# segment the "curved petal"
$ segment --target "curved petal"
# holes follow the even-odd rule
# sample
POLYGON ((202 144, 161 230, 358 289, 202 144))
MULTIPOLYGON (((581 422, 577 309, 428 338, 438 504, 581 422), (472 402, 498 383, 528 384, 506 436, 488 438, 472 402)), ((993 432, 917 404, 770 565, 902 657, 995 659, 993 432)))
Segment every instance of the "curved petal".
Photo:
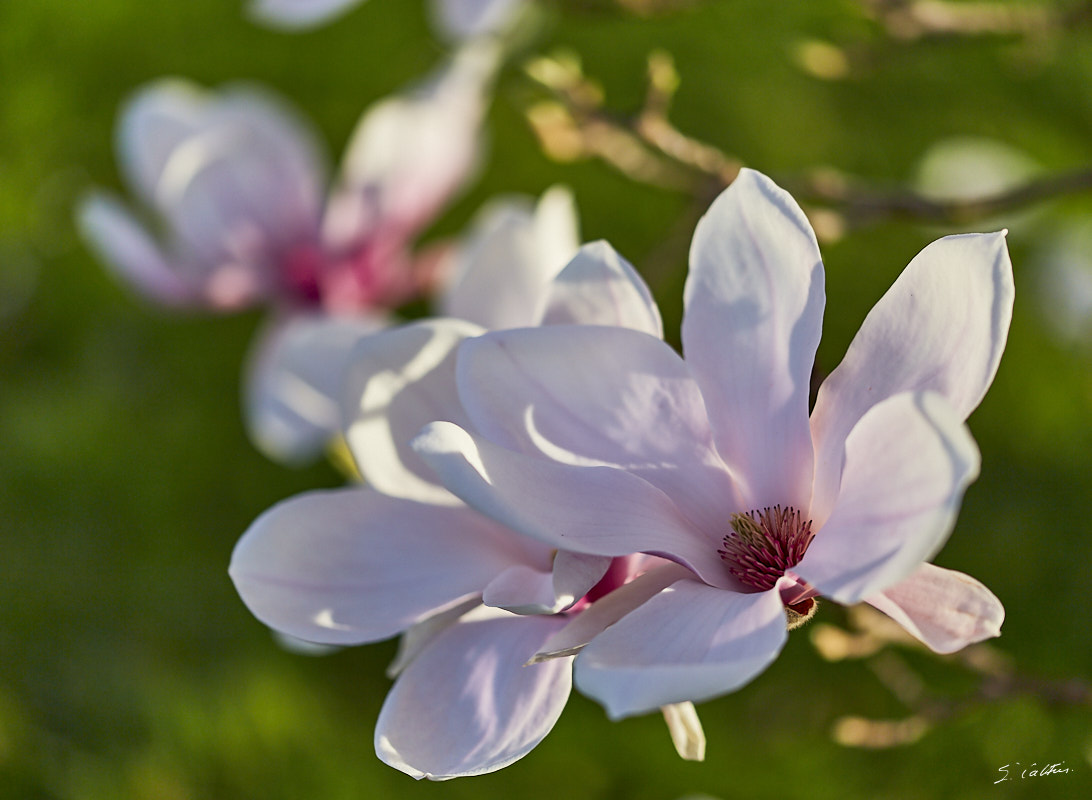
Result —
POLYGON ((414 442, 414 448, 427 460, 445 486, 468 504, 514 530, 555 548, 596 555, 619 556, 639 552, 659 554, 688 566, 708 582, 718 585, 729 583, 730 576, 716 552, 717 544, 688 524, 665 494, 632 473, 609 467, 576 467, 505 450, 448 422, 431 423, 414 442))
POLYGON ((777 590, 746 594, 714 588, 687 579, 668 587, 592 640, 576 657, 575 678, 577 689, 602 703, 611 719, 644 713, 666 705, 689 701, 698 702, 730 692, 753 679, 774 660, 787 638, 785 612, 777 590))
POLYGON ((663 328, 659 310, 647 286, 636 270, 605 241, 600 240, 583 246, 552 283, 542 325, 565 324, 605 325, 631 328, 663 339, 663 328))
POLYGON ((154 301, 173 306, 186 306, 198 303, 200 295, 195 286, 186 280, 168 261, 159 245, 125 208, 113 198, 104 194, 94 193, 82 200, 77 213, 77 220, 81 234, 103 263, 138 291, 154 301))
POLYGON ((287 318, 274 323, 258 336, 248 357, 245 391, 246 422, 251 439, 269 458, 286 463, 300 463, 317 457, 340 428, 341 418, 339 407, 342 383, 355 345, 360 339, 382 328, 383 319, 367 315, 353 316, 300 315, 287 318))
POLYGON ((829 519, 812 518, 817 532, 803 559, 793 570, 827 596, 848 605, 887 590, 908 577, 939 550, 953 528, 964 490, 978 475, 980 456, 974 441, 958 415, 942 397, 933 393, 904 393, 885 400, 866 413, 846 439, 846 462, 839 494, 829 519))
POLYGON ((988 638, 999 636, 1005 613, 999 599, 982 584, 968 575, 925 563, 906 579, 881 593, 867 598, 867 602, 894 619, 910 633, 937 653, 951 653, 988 638))
POLYGON ((185 141, 199 131, 210 99, 208 93, 190 82, 173 77, 152 82, 140 88, 129 97, 120 112, 115 134, 115 143, 119 165, 130 187, 146 202, 151 203, 155 198, 160 179, 173 151, 185 141))
POLYGON ((657 338, 624 328, 562 325, 488 333, 464 344, 458 354, 457 376, 460 398, 475 428, 501 447, 577 465, 606 465, 624 468, 666 493, 683 515, 707 532, 712 540, 721 538, 730 515, 741 510, 726 468, 717 455, 701 393, 687 366, 670 347, 657 338))
POLYGON ((437 507, 388 497, 368 489, 356 488, 307 493, 280 503, 259 517, 235 546, 229 572, 243 600, 258 619, 270 627, 306 641, 330 644, 355 644, 388 638, 421 620, 479 592, 494 577, 517 563, 548 569, 549 551, 528 546, 518 537, 467 508, 437 507))
POLYGON ((316 26, 325 22, 346 11, 363 0, 250 0, 249 13, 256 21, 275 27, 287 29, 302 29, 316 26))
POLYGON ((465 424, 466 418, 457 395, 455 376, 455 347, 466 338, 482 332, 476 326, 459 320, 433 319, 386 330, 361 340, 352 354, 342 388, 342 417, 344 432, 358 469, 365 481, 385 493, 422 501, 449 505, 457 502, 438 483, 431 469, 410 447, 411 441, 428 422, 444 420, 465 424))
POLYGON ((222 92, 209 106, 200 130, 173 149, 156 186, 155 205, 167 218, 176 237, 197 257, 214 268, 221 262, 261 265, 270 270, 289 255, 291 248, 317 246, 325 175, 312 135, 295 115, 278 101, 257 90, 239 87, 222 92))
POLYGON ((807 508, 811 494, 813 454, 808 418, 810 376, 820 335, 825 298, 823 268, 815 236, 803 213, 791 197, 762 174, 744 169, 730 187, 719 196, 697 226, 690 253, 690 271, 685 290, 686 313, 681 332, 685 356, 702 388, 721 455, 739 481, 749 509, 779 504, 807 508))
POLYGON ((820 387, 811 421, 816 450, 816 484, 813 510, 822 514, 837 493, 847 434, 871 407, 892 395, 907 391, 932 391, 942 394, 964 420, 981 400, 996 374, 1011 320, 1014 291, 1012 269, 1003 233, 950 236, 933 242, 918 254, 867 316, 841 363, 820 387))
POLYGON ((493 34, 502 34, 506 28, 514 22, 517 12, 526 4, 526 0, 431 0, 431 11, 434 24, 437 30, 449 39, 458 40, 493 34))
POLYGON ((483 604, 519 614, 553 614, 571 606, 583 597, 603 578, 613 561, 611 557, 558 551, 554 558, 551 572, 544 572, 521 565, 510 568, 496 578, 486 587, 482 597, 483 604))
POLYGON ((496 619, 461 621, 441 632, 405 669, 385 700, 375 730, 376 755, 386 763, 414 777, 438 780, 493 772, 523 757, 545 737, 560 715, 571 691, 572 671, 568 658, 530 666, 523 666, 542 641, 562 623, 558 617, 508 617, 496 619))
POLYGON ((577 219, 571 193, 561 187, 554 187, 545 193, 534 209, 521 197, 496 198, 477 213, 470 235, 457 248, 452 269, 452 276, 442 298, 444 313, 494 329, 539 325, 547 301, 550 283, 578 249, 577 219))
POLYGON ((483 42, 462 48, 446 67, 423 85, 373 106, 360 120, 346 150, 338 190, 332 198, 326 222, 326 236, 335 247, 347 246, 368 236, 378 227, 403 231, 406 238, 431 220, 443 203, 469 179, 478 163, 481 137, 480 127, 498 59, 496 48, 483 42))

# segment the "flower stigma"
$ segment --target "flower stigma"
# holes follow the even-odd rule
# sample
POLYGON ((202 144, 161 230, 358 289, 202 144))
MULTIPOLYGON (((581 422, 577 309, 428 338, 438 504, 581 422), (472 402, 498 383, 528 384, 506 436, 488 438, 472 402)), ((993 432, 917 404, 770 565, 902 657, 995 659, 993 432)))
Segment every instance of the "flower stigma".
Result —
MULTIPOLYGON (((794 508, 777 506, 733 514, 731 518, 731 531, 723 538, 723 546, 718 552, 731 574, 747 586, 760 591, 773 589, 780 578, 801 561, 814 536, 810 520, 804 520, 800 512, 794 508)), ((801 590, 787 597, 783 593, 788 629, 792 630, 804 624, 814 615, 818 605, 813 589, 791 574, 801 590)))

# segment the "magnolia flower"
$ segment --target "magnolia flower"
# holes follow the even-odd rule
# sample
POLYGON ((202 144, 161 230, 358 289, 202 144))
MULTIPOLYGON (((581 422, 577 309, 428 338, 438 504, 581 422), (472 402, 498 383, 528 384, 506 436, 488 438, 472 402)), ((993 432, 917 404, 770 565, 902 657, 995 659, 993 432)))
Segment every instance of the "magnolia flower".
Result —
MULTIPOLYGON (((461 40, 503 31, 512 23, 528 0, 431 0, 430 11, 436 29, 448 39, 461 40)), ((363 0, 251 0, 250 13, 259 21, 272 26, 287 29, 303 29, 319 25, 347 11, 363 0)))
POLYGON ((181 81, 160 81, 140 91, 123 110, 118 129, 119 162, 135 196, 159 218, 160 242, 116 198, 95 192, 81 206, 78 218, 87 241, 118 274, 151 299, 172 306, 232 310, 257 303, 272 303, 278 315, 251 355, 247 393, 250 426, 255 440, 267 452, 284 460, 307 456, 325 441, 338 417, 330 400, 351 341, 383 324, 387 310, 420 291, 421 257, 412 254, 412 241, 472 173, 478 157, 480 125, 496 60, 496 50, 485 45, 465 48, 427 84, 377 104, 363 116, 351 140, 337 182, 327 195, 325 172, 313 132, 290 111, 258 90, 236 87, 209 94, 181 81), (310 357, 302 371, 297 368, 300 338, 311 340, 333 331, 319 357, 310 357))
POLYGON ((605 556, 644 552, 668 558, 671 584, 648 600, 619 598, 593 620, 596 604, 544 647, 537 658, 576 653, 575 684, 619 718, 672 703, 707 699, 734 689, 756 676, 777 656, 791 626, 812 614, 819 594, 845 604, 868 601, 936 651, 949 652, 998 633, 1004 611, 995 597, 973 578, 929 564, 953 528, 963 490, 978 474, 979 453, 963 421, 980 401, 996 373, 1011 316, 1012 274, 1003 234, 947 236, 924 249, 869 314, 839 367, 824 381, 809 419, 809 384, 824 308, 823 269, 812 228, 792 198, 759 173, 744 171, 698 224, 691 251, 682 337, 686 361, 654 336, 613 327, 559 326, 489 333, 461 345, 456 372, 466 425, 438 422, 427 427, 414 445, 453 493, 478 510, 540 542, 569 551, 605 556))
MULTIPOLYGON (((244 602, 263 623, 294 639, 330 645, 361 644, 406 632, 393 671, 398 677, 380 712, 375 735, 376 754, 385 762, 417 778, 443 779, 495 771, 523 756, 549 732, 567 702, 572 680, 570 657, 529 665, 530 658, 602 596, 621 591, 647 597, 664 585, 649 571, 660 559, 642 556, 614 558, 562 552, 518 534, 464 506, 434 483, 426 501, 388 495, 369 487, 307 493, 276 506, 257 519, 234 549, 230 572, 244 602)), ((366 428, 376 417, 367 394, 398 385, 399 406, 458 417, 458 398, 454 381, 453 344, 482 330, 471 322, 429 320, 367 337, 359 344, 345 394, 346 440, 363 475, 383 474, 397 455, 385 451, 366 428)), ((640 319, 638 330, 658 332, 658 314, 637 274, 603 244, 586 247, 553 282, 542 281, 532 306, 545 318, 624 325, 640 319)), ((679 750, 700 757, 702 735, 692 708, 684 704, 664 711, 679 750)), ((421 488, 430 479, 405 468, 393 470, 386 483, 406 495, 428 495, 421 488)))

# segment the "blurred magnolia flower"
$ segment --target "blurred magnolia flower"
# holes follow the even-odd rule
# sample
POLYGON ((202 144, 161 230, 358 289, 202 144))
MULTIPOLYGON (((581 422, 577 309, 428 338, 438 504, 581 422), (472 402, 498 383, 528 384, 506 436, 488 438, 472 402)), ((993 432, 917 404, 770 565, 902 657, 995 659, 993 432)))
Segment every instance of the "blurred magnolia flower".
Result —
MULTIPOLYGON (((391 469, 400 451, 387 452, 370 429, 377 417, 369 392, 388 398, 396 386, 398 418, 382 426, 393 438, 412 436, 421 425, 402 430, 415 415, 460 417, 454 367, 454 344, 483 330, 472 322, 438 318, 364 337, 357 348, 345 395, 346 439, 362 475, 387 475, 387 486, 402 490, 397 498, 370 487, 307 493, 276 506, 257 519, 234 549, 230 573, 243 600, 261 621, 292 639, 330 645, 362 644, 405 632, 393 672, 398 677, 380 712, 375 735, 376 754, 385 762, 417 778, 444 779, 496 771, 523 756, 549 732, 567 701, 573 679, 570 657, 531 665, 527 662, 561 630, 622 592, 646 597, 663 587, 657 558, 642 556, 615 558, 561 552, 518 534, 459 503, 433 481, 430 494, 421 488, 432 479, 408 465, 391 469)), ((659 333, 659 318, 646 288, 634 271, 603 244, 587 246, 552 282, 543 276, 535 292, 512 294, 528 299, 528 319, 638 325, 638 330, 659 333)), ((685 704, 664 711, 679 750, 699 758, 704 740, 692 708, 685 704)))
POLYGON ((457 379, 464 420, 433 422, 414 444, 448 489, 472 507, 546 545, 602 557, 651 552, 675 563, 646 574, 666 573, 665 588, 645 602, 616 602, 591 624, 586 615, 554 636, 536 658, 575 653, 575 684, 618 718, 670 704, 712 698, 750 681, 776 657, 790 628, 810 617, 820 593, 846 605, 866 600, 939 653, 998 634, 1004 611, 995 597, 973 578, 926 563, 950 535, 964 489, 978 475, 979 453, 963 422, 993 380, 1007 336, 1014 290, 1004 234, 949 236, 923 249, 867 317, 841 364, 823 383, 809 420, 809 384, 824 308, 823 268, 813 231, 793 199, 761 174, 745 170, 700 221, 692 244, 682 336, 686 362, 654 335, 618 328, 569 325, 489 333, 466 341, 458 350, 457 379))
POLYGON ((213 94, 177 80, 160 81, 138 92, 122 111, 117 136, 119 163, 134 196, 157 218, 157 236, 113 196, 97 191, 84 200, 77 215, 85 238, 111 268, 149 298, 170 306, 233 310, 260 302, 273 305, 278 314, 252 353, 247 391, 256 441, 272 456, 288 459, 308 455, 323 443, 337 421, 336 404, 327 403, 354 335, 379 328, 389 310, 422 290, 420 275, 436 256, 413 254, 412 241, 474 172, 479 156, 481 122, 498 55, 493 47, 467 46, 427 83, 376 104, 363 115, 351 139, 337 180, 329 191, 315 133, 291 111, 257 89, 234 87, 213 94), (315 330, 333 330, 324 350, 301 371, 295 371, 299 337, 316 338, 315 330))
MULTIPOLYGON (((430 0, 430 13, 436 30, 446 38, 457 41, 485 35, 501 33, 513 22, 528 0, 430 0)), ((257 20, 271 26, 287 29, 304 29, 320 25, 343 13, 364 0, 250 0, 250 13, 257 20)))

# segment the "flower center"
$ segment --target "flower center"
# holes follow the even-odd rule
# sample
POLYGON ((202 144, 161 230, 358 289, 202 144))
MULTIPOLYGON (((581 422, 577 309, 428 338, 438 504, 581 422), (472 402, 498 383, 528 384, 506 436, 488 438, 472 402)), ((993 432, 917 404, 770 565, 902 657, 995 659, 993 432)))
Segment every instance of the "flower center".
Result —
POLYGON ((771 590, 781 576, 802 559, 813 537, 810 520, 804 521, 800 512, 790 507, 784 508, 777 506, 731 516, 731 531, 724 537, 723 546, 718 552, 727 565, 729 572, 745 584, 759 590, 771 590))
MULTIPOLYGON (((718 552, 731 574, 748 586, 760 591, 771 590, 786 572, 800 562, 814 537, 810 520, 804 520, 800 512, 791 507, 783 508, 779 505, 732 516, 730 532, 724 537, 723 546, 718 552)), ((805 583, 796 578, 798 585, 789 591, 791 596, 783 596, 790 630, 808 620, 816 609, 814 590, 805 583)))

